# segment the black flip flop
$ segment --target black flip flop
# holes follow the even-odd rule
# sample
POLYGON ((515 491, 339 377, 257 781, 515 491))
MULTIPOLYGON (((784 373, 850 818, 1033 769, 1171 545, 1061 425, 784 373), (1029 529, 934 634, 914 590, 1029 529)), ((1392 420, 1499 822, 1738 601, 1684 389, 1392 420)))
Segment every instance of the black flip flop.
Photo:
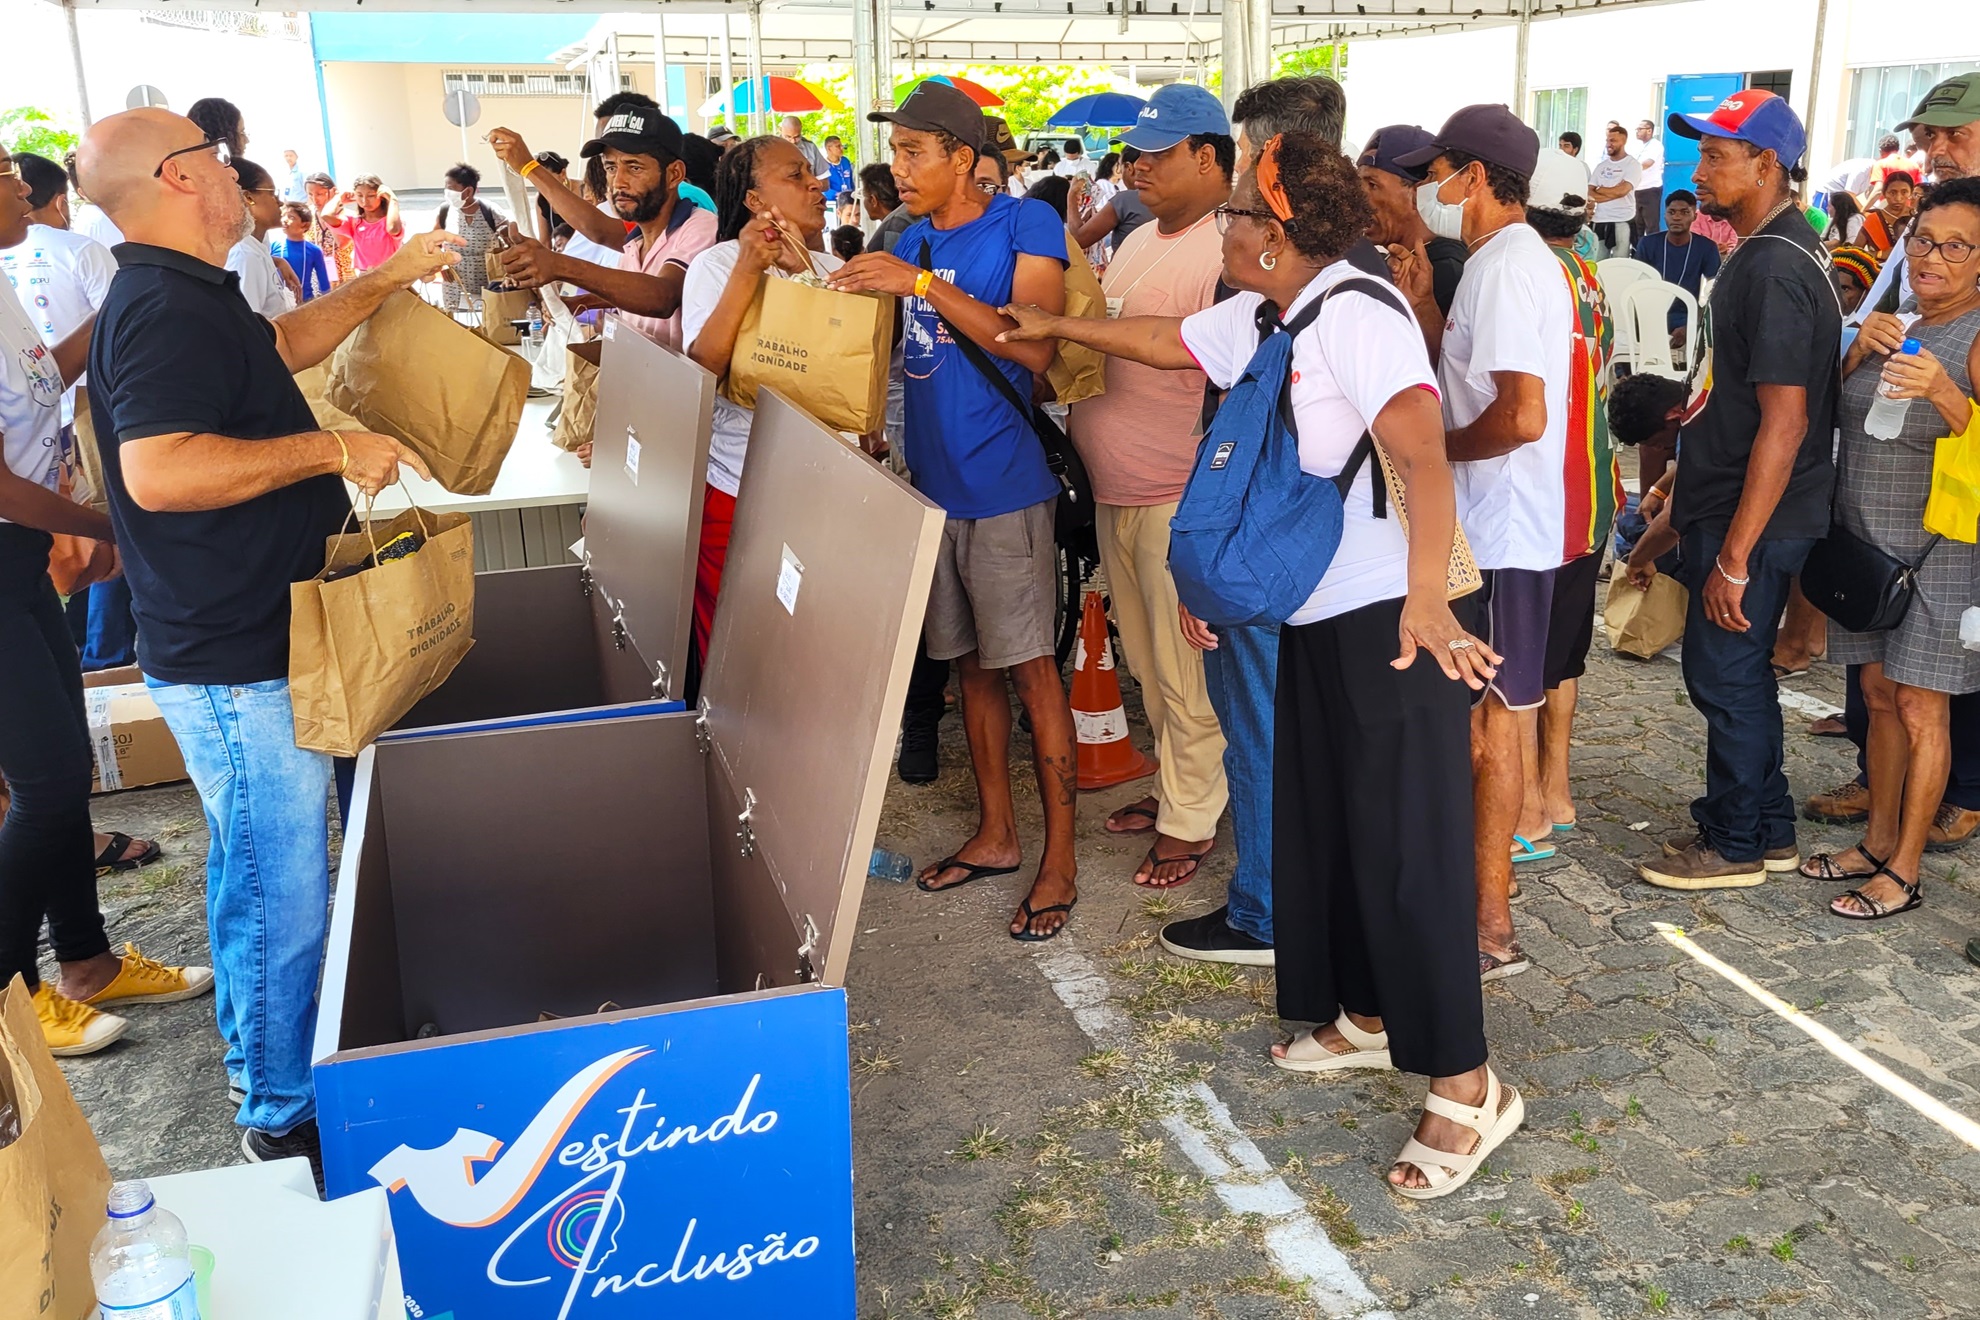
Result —
POLYGON ((1118 836, 1148 833, 1156 828, 1158 816, 1158 809, 1152 809, 1137 801, 1110 814, 1107 824, 1103 825, 1107 833, 1118 836), (1130 816, 1146 818, 1147 824, 1130 829, 1113 829, 1110 822, 1116 816, 1130 816))
POLYGON ((967 872, 964 879, 945 885, 931 886, 921 877, 916 878, 916 887, 926 893, 940 893, 967 885, 983 878, 1013 874, 1019 870, 1022 864, 1003 867, 977 865, 964 862, 952 855, 939 863, 935 871, 937 877, 949 870, 959 869, 967 872))
POLYGON ((1038 909, 1031 908, 1027 897, 1020 902, 1020 908, 1025 917, 1024 928, 1020 931, 1010 933, 1013 939, 1020 942, 1045 942, 1057 937, 1068 926, 1070 915, 1078 900, 1067 903, 1048 905, 1038 909), (1057 912, 1065 912, 1068 919, 1052 930, 1041 934, 1033 932, 1031 924, 1037 916, 1050 914, 1057 912))
POLYGON ((1833 853, 1819 853, 1810 855, 1795 869, 1802 878, 1824 883, 1846 883, 1872 879, 1884 869, 1885 863, 1869 852, 1859 843, 1856 848, 1871 865, 1873 869, 1866 871, 1845 871, 1835 864, 1833 853), (1818 864, 1824 874, 1812 874, 1807 868, 1818 864))
POLYGON ((1144 860, 1157 866, 1180 863, 1189 863, 1190 869, 1179 877, 1163 881, 1156 880, 1151 869, 1149 881, 1136 878, 1131 879, 1136 887, 1159 892, 1179 887, 1193 880, 1203 862, 1215 849, 1214 839, 1211 846, 1198 853, 1188 853, 1167 857, 1159 857, 1152 846, 1144 860))
POLYGON ((1919 881, 1908 882, 1881 864, 1874 875, 1886 875, 1908 896, 1906 901, 1894 907, 1887 907, 1880 901, 1864 893, 1861 888, 1848 890, 1830 903, 1830 912, 1839 918, 1858 921, 1879 921, 1905 913, 1922 905, 1922 895, 1919 881), (1853 898, 1869 910, 1864 912, 1839 911, 1833 904, 1845 897, 1853 898))
POLYGON ((161 849, 155 841, 147 841, 145 850, 132 859, 122 856, 134 840, 122 832, 111 832, 109 843, 96 858, 95 867, 99 875, 138 869, 158 859, 161 855, 161 849))

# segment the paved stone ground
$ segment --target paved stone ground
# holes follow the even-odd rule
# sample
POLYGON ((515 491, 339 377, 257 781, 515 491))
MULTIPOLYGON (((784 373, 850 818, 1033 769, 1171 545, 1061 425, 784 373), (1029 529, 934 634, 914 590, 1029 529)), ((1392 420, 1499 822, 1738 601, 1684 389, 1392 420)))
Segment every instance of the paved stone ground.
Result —
MULTIPOLYGON (((1486 990, 1487 1021, 1499 1069, 1528 1095, 1528 1126, 1462 1194, 1426 1205, 1401 1202, 1379 1180, 1412 1123, 1421 1083, 1392 1075, 1315 1082, 1270 1068, 1263 1053, 1278 1033, 1269 974, 1175 963, 1150 945, 1162 920, 1218 903, 1231 855, 1220 851, 1190 888, 1157 898, 1126 883, 1141 846, 1103 835, 1101 820, 1144 785, 1089 795, 1080 808, 1084 896, 1068 934, 1036 949, 1004 937, 1016 877, 936 898, 903 886, 869 883, 851 970, 861 1319, 1017 1320, 1021 1316, 1292 1317, 1356 1309, 1309 1299, 1284 1248, 1289 1223, 1316 1223, 1385 1309, 1437 1316, 1619 1316, 1716 1313, 1771 1317, 1980 1315, 1980 1155, 1663 937, 1666 922, 1889 1069, 1969 1117, 1980 1117, 1980 974, 1960 952, 1980 924, 1979 851, 1929 859, 1926 907, 1892 923, 1849 926, 1822 910, 1834 888, 1790 878, 1686 900, 1636 883, 1631 862, 1685 822, 1684 804, 1702 781, 1702 730, 1669 657, 1645 665, 1606 657, 1599 646, 1584 695, 1574 766, 1582 821, 1554 861, 1525 868, 1515 917, 1537 969, 1486 990), (1204 1135, 1241 1172, 1215 1185, 1203 1176, 1204 1135), (1066 1002, 1115 1023, 1098 1041, 1083 1032, 1066 1002)), ((204 1001, 139 1013, 127 1042, 67 1069, 116 1169, 137 1175, 237 1159, 210 1012, 204 1001)), ((168 860, 106 891, 116 936, 186 958, 203 958, 200 873, 204 834, 191 793, 182 788, 119 794, 100 803, 99 825, 166 835, 168 860)), ((960 840, 974 808, 956 720, 947 722, 941 782, 891 791, 881 842, 927 861, 960 840)), ((1805 717, 1789 712, 1790 778, 1801 796, 1844 777, 1846 744, 1803 737, 1805 717)), ((1839 701, 1838 671, 1820 670, 1793 685, 1818 699, 1839 701)), ((1804 850, 1842 846, 1850 834, 1807 826, 1804 850)), ((1028 840, 1039 837, 1034 793, 1019 786, 1028 840)))

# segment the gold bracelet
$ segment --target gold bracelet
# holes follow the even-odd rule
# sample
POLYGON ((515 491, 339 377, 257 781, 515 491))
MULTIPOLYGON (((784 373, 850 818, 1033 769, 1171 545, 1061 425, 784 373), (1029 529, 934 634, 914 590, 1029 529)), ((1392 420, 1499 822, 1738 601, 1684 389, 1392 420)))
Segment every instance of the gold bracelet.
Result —
POLYGON ((526 179, 529 177, 530 173, 541 166, 541 161, 532 158, 519 172, 519 177, 526 179))
POLYGON ((925 300, 934 280, 935 276, 933 270, 923 269, 916 278, 913 288, 914 296, 925 300))
POLYGON ((348 446, 338 431, 331 431, 330 433, 339 445, 342 456, 342 463, 337 475, 340 479, 344 477, 348 470, 349 462, 349 455, 348 446))

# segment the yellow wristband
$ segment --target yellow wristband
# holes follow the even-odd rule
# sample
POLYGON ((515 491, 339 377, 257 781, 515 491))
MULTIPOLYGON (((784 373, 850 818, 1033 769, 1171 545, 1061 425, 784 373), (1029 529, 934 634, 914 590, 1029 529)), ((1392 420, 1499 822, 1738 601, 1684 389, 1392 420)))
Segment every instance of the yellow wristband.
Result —
POLYGON ((519 172, 519 177, 526 179, 535 170, 541 166, 541 161, 532 158, 519 172))
POLYGON ((933 271, 925 269, 920 272, 915 281, 913 288, 914 296, 925 299, 934 280, 935 276, 933 271))
POLYGON ((341 478, 346 474, 349 464, 349 456, 348 445, 342 438, 341 434, 335 431, 329 432, 339 445, 342 456, 342 463, 337 475, 341 478))

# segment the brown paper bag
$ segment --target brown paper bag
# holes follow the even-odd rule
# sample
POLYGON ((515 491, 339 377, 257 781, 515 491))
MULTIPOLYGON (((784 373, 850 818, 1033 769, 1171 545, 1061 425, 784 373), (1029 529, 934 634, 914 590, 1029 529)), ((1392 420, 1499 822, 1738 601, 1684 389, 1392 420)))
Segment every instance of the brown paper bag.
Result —
POLYGON ((17 974, 5 991, 0 1011, 0 1110, 12 1109, 12 1122, 0 1122, 0 1320, 83 1320, 96 1314, 95 1295, 87 1260, 91 1241, 104 1222, 111 1177, 98 1144, 44 1040, 24 981, 17 974), (7 1139, 17 1124, 18 1137, 7 1139))
POLYGON ((73 424, 76 468, 87 491, 87 503, 96 510, 107 515, 109 511, 107 489, 87 389, 79 386, 75 393, 75 410, 73 424))
POLYGON ((292 585, 290 678, 297 747, 353 757, 447 678, 472 645, 474 594, 473 533, 469 514, 435 514, 412 508, 383 523, 371 523, 328 540, 325 570, 316 577, 292 585), (325 579, 334 571, 363 563, 380 546, 406 531, 420 532, 426 541, 417 552, 333 581, 325 579))
MULTIPOLYGON (((1067 405, 1105 393, 1104 356, 1097 350, 1061 340, 1047 371, 1046 378, 1058 402, 1067 405)), ((1085 254, 1067 231, 1068 263, 1065 274, 1065 316, 1087 319, 1105 319, 1107 314, 1105 296, 1101 284, 1085 254)))
POLYGON ((521 343, 521 335, 511 321, 527 318, 534 296, 529 290, 485 289, 482 295, 481 334, 495 344, 513 347, 521 343))
POLYGON ((592 441, 597 403, 597 387, 603 340, 595 340, 569 346, 561 407, 552 441, 563 450, 574 452, 592 441))
POLYGON ((765 273, 739 329, 721 392, 738 405, 753 409, 758 388, 771 386, 833 429, 862 435, 884 427, 888 372, 891 364, 894 300, 871 294, 841 292, 765 273))
POLYGON ((338 347, 330 361, 327 398, 367 429, 396 437, 421 457, 442 487, 455 494, 480 495, 491 490, 517 431, 530 384, 530 364, 407 291, 394 293, 338 347))
POLYGON ((336 431, 367 430, 364 424, 337 407, 329 398, 330 374, 329 359, 296 373, 294 377, 320 427, 325 430, 336 431))
POLYGON ((1604 607, 1604 621, 1611 647, 1618 653, 1649 660, 1683 637, 1688 591, 1676 580, 1659 572, 1647 593, 1632 586, 1619 565, 1615 567, 1604 607))

